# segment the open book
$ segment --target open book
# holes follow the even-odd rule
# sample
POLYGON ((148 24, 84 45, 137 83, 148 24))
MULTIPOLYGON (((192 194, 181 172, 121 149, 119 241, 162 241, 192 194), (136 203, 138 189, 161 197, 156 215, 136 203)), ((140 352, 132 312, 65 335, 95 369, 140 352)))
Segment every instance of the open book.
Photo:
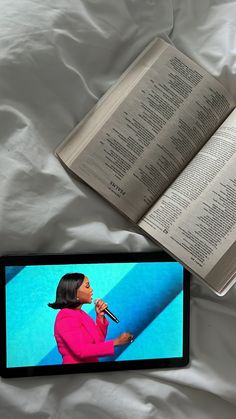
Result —
POLYGON ((236 280, 236 113, 234 101, 224 87, 208 73, 179 51, 161 39, 154 39, 129 67, 114 86, 106 93, 56 150, 56 155, 66 167, 101 195, 139 227, 189 270, 204 281, 218 295, 224 295, 236 280))

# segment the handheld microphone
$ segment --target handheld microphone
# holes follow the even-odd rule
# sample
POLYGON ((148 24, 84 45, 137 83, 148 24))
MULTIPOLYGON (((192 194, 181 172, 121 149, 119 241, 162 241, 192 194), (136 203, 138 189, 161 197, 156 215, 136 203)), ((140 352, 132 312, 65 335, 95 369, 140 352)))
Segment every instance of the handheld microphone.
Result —
MULTIPOLYGON (((104 311, 105 313, 106 314, 114 321, 117 323, 119 323, 119 321, 115 315, 109 310, 108 309, 107 307, 104 311)), ((95 306, 99 300, 100 299, 95 299, 94 302, 95 306)))

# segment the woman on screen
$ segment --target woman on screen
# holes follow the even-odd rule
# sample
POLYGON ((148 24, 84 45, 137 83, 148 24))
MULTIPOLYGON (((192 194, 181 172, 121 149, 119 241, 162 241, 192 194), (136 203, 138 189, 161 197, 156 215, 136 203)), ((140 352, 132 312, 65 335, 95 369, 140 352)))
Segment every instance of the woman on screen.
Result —
POLYGON ((96 323, 82 308, 82 304, 91 304, 93 291, 90 285, 89 279, 83 274, 79 273, 68 273, 63 276, 59 282, 56 292, 56 302, 47 304, 52 308, 60 310, 56 317, 54 329, 54 333, 58 348, 63 360, 63 364, 86 363, 95 362, 99 361, 98 357, 114 355, 114 347, 127 344, 131 342, 133 338, 132 334, 126 332, 117 337, 116 339, 105 341, 107 330, 109 323, 105 317, 104 311, 107 307, 106 303, 100 299, 96 302, 95 308, 96 314, 96 323))

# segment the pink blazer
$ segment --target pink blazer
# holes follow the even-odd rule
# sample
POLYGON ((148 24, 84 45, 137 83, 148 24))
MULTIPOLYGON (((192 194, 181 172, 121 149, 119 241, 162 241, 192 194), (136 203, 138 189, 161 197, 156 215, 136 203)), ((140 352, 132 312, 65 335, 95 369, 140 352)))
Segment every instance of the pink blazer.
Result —
POLYGON ((80 309, 72 309, 64 308, 66 309, 61 309, 57 315, 54 328, 54 333, 58 348, 63 360, 63 364, 98 362, 98 357, 114 355, 114 344, 112 340, 105 342, 105 339, 109 322, 108 322, 106 318, 103 324, 97 316, 96 323, 94 321, 87 313, 80 309))

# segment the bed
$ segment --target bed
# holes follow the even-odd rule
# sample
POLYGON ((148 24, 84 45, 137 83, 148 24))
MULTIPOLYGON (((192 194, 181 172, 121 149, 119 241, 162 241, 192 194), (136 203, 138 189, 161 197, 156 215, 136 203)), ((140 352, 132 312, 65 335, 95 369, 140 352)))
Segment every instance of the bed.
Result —
MULTIPOLYGON (((127 220, 88 187, 70 176, 55 157, 54 150, 154 36, 160 36, 177 47, 209 71, 229 89, 236 100, 234 88, 236 77, 236 30, 235 23, 236 1, 195 0, 67 0, 49 1, 23 0, 16 2, 0 0, 0 139, 1 143, 0 164, 0 225, 1 231, 0 254, 63 253, 137 251, 159 250, 157 246, 143 235, 127 220)), ((236 287, 232 288, 224 297, 217 297, 196 279, 191 277, 190 365, 182 369, 160 370, 142 370, 12 379, 0 381, 0 414, 3 419, 24 418, 111 418, 130 418, 133 414, 136 418, 201 419, 234 419, 236 415, 236 364, 235 359, 236 337, 235 327, 236 305, 236 287)))

